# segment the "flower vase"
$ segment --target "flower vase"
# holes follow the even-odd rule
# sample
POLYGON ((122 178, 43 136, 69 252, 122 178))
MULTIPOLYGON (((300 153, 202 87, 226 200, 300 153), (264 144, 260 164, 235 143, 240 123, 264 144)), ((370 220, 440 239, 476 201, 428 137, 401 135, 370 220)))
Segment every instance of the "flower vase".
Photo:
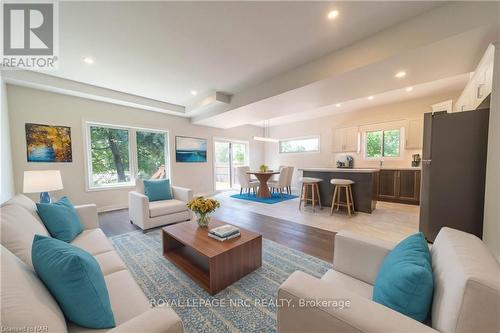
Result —
POLYGON ((196 214, 197 218, 197 222, 199 227, 203 228, 207 228, 210 221, 210 215, 208 214, 196 214))

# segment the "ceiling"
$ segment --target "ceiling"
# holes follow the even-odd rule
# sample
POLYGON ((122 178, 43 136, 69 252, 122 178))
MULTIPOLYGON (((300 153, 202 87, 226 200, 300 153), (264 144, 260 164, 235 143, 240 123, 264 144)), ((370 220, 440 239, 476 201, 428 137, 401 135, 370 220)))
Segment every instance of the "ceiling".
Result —
POLYGON ((438 2, 388 2, 142 2, 59 2, 60 58, 59 69, 48 74, 126 93, 188 107, 216 90, 232 94, 236 93, 281 73, 343 47, 438 6, 438 2), (327 12, 335 8, 341 13, 336 20, 327 20, 327 12), (95 64, 89 65, 82 61, 84 57, 91 57, 95 64), (193 97, 191 90, 195 90, 199 93, 193 97))

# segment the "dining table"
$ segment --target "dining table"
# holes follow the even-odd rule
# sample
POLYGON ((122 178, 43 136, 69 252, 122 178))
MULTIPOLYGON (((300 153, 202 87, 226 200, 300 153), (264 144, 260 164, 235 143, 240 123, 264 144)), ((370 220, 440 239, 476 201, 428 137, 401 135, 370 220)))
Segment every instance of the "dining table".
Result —
POLYGON ((257 171, 248 171, 247 174, 252 175, 256 177, 260 184, 257 193, 257 197, 263 198, 267 198, 271 197, 271 194, 269 190, 267 182, 273 175, 281 173, 278 171, 274 171, 270 170, 265 172, 257 171))

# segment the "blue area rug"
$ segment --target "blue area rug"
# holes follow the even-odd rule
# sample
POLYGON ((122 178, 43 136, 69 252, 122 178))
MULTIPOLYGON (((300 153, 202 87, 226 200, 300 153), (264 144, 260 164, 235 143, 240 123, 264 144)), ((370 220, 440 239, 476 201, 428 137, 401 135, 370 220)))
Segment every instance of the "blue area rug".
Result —
POLYGON ((162 256, 162 247, 160 230, 155 230, 147 233, 136 231, 121 235, 111 237, 112 243, 149 300, 153 300, 158 304, 165 302, 169 304, 181 318, 186 332, 276 332, 276 302, 277 290, 280 284, 294 271, 299 270, 320 278, 332 265, 324 261, 263 238, 262 267, 249 274, 214 296, 209 294, 174 265, 162 256))
POLYGON ((284 201, 293 199, 299 197, 295 195, 293 195, 283 194, 283 198, 279 193, 273 193, 271 197, 269 198, 260 198, 258 197, 254 194, 239 194, 231 195, 232 198, 235 198, 245 200, 269 204, 273 204, 284 201))

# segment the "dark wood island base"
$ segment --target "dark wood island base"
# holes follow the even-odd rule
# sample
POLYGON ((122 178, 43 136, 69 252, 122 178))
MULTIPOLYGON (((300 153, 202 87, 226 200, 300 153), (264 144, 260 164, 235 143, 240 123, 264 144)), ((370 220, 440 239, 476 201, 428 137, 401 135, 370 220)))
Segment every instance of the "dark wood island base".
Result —
MULTIPOLYGON (((375 169, 364 169, 312 168, 298 169, 303 171, 303 176, 324 179, 319 185, 322 206, 330 207, 332 202, 334 185, 330 183, 331 178, 344 179, 349 179, 355 182, 352 187, 355 209, 357 211, 367 213, 371 213, 376 207, 378 191, 378 176, 379 170, 375 169)), ((341 200, 345 202, 345 192, 341 196, 341 200)))

